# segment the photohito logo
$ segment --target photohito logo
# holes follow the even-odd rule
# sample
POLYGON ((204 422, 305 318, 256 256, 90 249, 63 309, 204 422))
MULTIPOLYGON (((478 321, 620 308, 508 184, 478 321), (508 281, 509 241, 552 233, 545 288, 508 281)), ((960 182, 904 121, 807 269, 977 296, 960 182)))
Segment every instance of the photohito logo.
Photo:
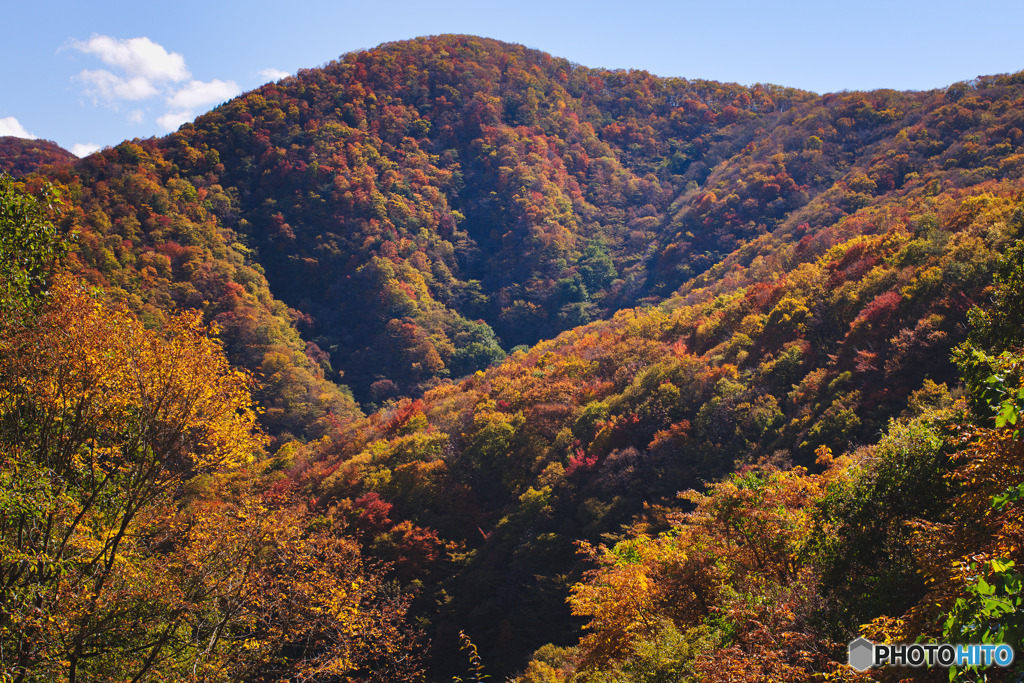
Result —
POLYGON ((1013 663, 1015 655, 1013 648, 1005 644, 924 644, 920 643, 904 644, 876 644, 862 637, 850 642, 848 646, 848 662, 851 667, 861 672, 873 667, 877 667, 886 665, 919 667, 924 666, 956 667, 973 666, 991 666, 1008 667, 1013 663))

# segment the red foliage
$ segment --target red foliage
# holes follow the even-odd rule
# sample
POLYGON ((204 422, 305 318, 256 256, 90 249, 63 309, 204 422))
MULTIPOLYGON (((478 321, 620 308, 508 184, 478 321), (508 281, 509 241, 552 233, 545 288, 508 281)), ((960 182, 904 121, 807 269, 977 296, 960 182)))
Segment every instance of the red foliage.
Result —
POLYGON ((897 311, 902 300, 900 293, 893 291, 888 291, 876 297, 862 310, 851 324, 851 329, 863 325, 875 325, 884 324, 897 311))
POLYGON ((358 512, 356 522, 361 531, 372 536, 389 528, 393 524, 389 516, 393 504, 384 501, 377 492, 368 492, 356 499, 353 504, 353 511, 358 512))
POLYGON ((599 457, 595 454, 589 456, 583 449, 578 448, 573 456, 570 457, 565 471, 566 477, 572 477, 583 474, 593 469, 597 463, 599 457))

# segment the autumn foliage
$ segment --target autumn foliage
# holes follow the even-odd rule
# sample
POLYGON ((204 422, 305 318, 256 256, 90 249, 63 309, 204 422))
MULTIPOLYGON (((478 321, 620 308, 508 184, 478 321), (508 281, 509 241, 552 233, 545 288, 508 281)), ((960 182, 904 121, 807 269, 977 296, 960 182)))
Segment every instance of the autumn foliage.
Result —
POLYGON ((29 160, 30 148, 5 142, 0 154, 22 176, 3 180, 2 272, 5 316, 0 343, 0 539, 3 545, 0 661, 13 679, 404 680, 517 675, 525 681, 845 680, 844 643, 860 632, 875 638, 1017 639, 1021 572, 1019 438, 1024 144, 1023 75, 991 76, 933 91, 812 93, 766 84, 747 86, 590 68, 519 46, 471 36, 448 35, 381 45, 247 92, 161 139, 127 141, 77 161, 29 160))
POLYGON ((230 368, 220 346, 192 313, 172 317, 160 331, 148 330, 134 315, 110 306, 72 281, 60 277, 39 317, 27 323, 19 317, 0 334, 0 452, 3 464, 0 503, 0 580, 4 588, 0 610, 3 673, 11 680, 139 680, 170 676, 180 680, 258 680, 252 676, 341 674, 391 680, 415 674, 403 619, 406 602, 384 591, 380 577, 364 565, 357 546, 343 536, 314 531, 304 508, 245 486, 233 493, 223 489, 212 500, 196 491, 257 467, 265 440, 257 426, 246 373, 230 368))

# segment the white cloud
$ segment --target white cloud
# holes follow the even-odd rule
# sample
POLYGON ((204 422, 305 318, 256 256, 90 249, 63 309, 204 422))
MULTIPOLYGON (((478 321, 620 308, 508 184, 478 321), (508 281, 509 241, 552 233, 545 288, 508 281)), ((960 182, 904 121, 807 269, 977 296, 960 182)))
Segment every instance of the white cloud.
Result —
POLYGON ((200 108, 208 105, 221 103, 239 94, 242 89, 233 81, 224 81, 216 79, 208 82, 194 80, 174 93, 168 98, 167 103, 171 108, 180 110, 200 108))
POLYGON ((175 131, 183 124, 192 120, 194 116, 192 111, 171 111, 164 115, 157 118, 157 123, 168 132, 175 131))
POLYGON ((267 68, 258 72, 259 76, 268 80, 269 81, 276 81, 292 75, 288 72, 273 68, 267 68))
POLYGON ((82 70, 77 77, 85 84, 85 92, 95 100, 101 99, 111 102, 122 100, 134 101, 148 98, 158 94, 158 90, 148 79, 141 77, 124 78, 106 70, 82 70))
MULTIPOLYGON (((120 39, 95 33, 88 41, 70 41, 70 47, 84 54, 96 57, 109 68, 84 69, 74 78, 82 84, 84 93, 96 104, 103 104, 118 112, 122 102, 135 102, 160 97, 166 101, 166 112, 155 120, 158 125, 169 132, 175 130, 182 124, 193 119, 197 112, 241 94, 241 89, 235 81, 215 79, 208 81, 194 80, 181 54, 169 51, 147 37, 120 39)), ((129 123, 140 124, 146 120, 145 107, 130 110, 126 116, 129 123)), ((284 74, 275 70, 273 74, 284 74)))
POLYGON ((70 151, 76 156, 80 158, 87 156, 100 149, 99 145, 92 143, 78 143, 73 145, 70 151))
POLYGON ((30 133, 20 124, 14 116, 0 118, 0 136, 11 136, 29 139, 36 139, 36 136, 30 133))
POLYGON ((164 47, 145 37, 126 39, 118 39, 108 36, 95 34, 87 41, 73 41, 72 46, 81 52, 97 56, 107 65, 118 68, 132 76, 154 81, 166 81, 179 82, 188 79, 191 75, 186 66, 184 58, 181 54, 167 51, 164 47))

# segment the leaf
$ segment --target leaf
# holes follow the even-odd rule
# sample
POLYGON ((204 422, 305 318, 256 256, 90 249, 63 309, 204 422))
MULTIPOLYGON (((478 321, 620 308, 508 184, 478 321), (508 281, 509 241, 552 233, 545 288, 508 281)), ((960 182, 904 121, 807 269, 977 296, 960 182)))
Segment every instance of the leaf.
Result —
POLYGON ((999 573, 1004 573, 1015 566, 1015 562, 1011 560, 1007 560, 1005 561, 997 558, 991 561, 991 566, 994 572, 999 573))

